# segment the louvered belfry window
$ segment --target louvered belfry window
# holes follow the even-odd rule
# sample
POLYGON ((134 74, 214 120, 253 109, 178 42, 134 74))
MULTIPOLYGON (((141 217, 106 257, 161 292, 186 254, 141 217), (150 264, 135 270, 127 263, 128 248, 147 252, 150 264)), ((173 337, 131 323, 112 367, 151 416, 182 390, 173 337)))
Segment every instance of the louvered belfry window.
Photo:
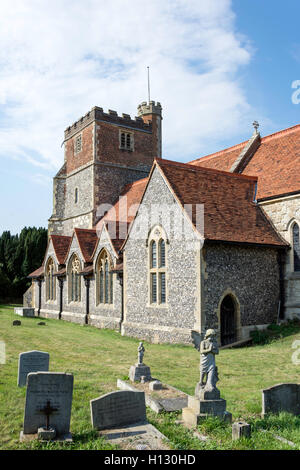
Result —
POLYGON ((122 131, 121 133, 120 131, 120 149, 132 151, 134 146, 133 133, 127 132, 122 131))
POLYGON ((293 234, 293 249, 294 267, 294 271, 300 272, 300 243, 299 230, 299 226, 296 222, 293 227, 292 236, 293 234))

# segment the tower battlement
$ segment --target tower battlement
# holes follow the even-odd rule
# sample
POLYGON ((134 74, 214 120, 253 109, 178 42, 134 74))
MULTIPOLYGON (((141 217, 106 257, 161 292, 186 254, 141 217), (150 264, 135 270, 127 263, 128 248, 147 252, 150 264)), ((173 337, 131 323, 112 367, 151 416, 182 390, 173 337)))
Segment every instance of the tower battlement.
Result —
POLYGON ((143 103, 138 107, 139 115, 133 119, 131 117, 129 114, 122 113, 122 116, 119 116, 117 112, 109 109, 107 113, 103 112, 103 108, 95 106, 87 113, 71 125, 67 127, 64 133, 65 139, 69 139, 70 138, 85 127, 94 121, 102 121, 122 126, 129 128, 150 132, 152 131, 152 123, 150 122, 145 123, 141 116, 143 113, 140 114, 139 108, 145 103, 143 103))

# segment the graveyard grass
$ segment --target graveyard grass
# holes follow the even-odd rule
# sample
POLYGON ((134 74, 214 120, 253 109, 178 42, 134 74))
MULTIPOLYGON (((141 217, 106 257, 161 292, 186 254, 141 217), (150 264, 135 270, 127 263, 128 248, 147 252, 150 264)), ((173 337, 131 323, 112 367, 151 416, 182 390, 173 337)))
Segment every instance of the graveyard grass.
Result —
MULTIPOLYGON (((91 427, 89 401, 111 391, 116 390, 117 379, 127 377, 130 366, 136 362, 138 340, 122 336, 117 332, 78 325, 62 321, 44 319, 46 326, 38 326, 38 318, 21 318, 14 315, 12 306, 0 306, 0 341, 6 341, 6 363, 0 366, 0 449, 115 449, 100 437, 91 427), (50 353, 50 371, 74 373, 74 387, 71 426, 73 444, 41 443, 37 441, 29 443, 19 443, 19 436, 23 423, 26 387, 21 388, 17 387, 18 356, 21 351, 38 350, 50 353), (21 319, 22 326, 12 326, 12 321, 17 318, 21 319)), ((292 328, 288 335, 272 341, 267 344, 235 349, 221 350, 217 360, 219 371, 221 396, 227 400, 227 410, 233 413, 233 420, 245 420, 252 425, 252 438, 232 442, 231 437, 231 426, 212 418, 205 421, 198 428, 199 433, 209 438, 205 443, 194 437, 193 432, 179 424, 180 414, 174 413, 156 414, 147 408, 147 416, 149 421, 168 437, 171 449, 300 449, 300 418, 287 414, 272 416, 264 420, 260 419, 261 405, 261 390, 281 382, 300 382, 300 365, 293 364, 291 358, 294 351, 291 346, 295 340, 300 340, 300 328, 292 328), (275 439, 274 434, 295 443, 295 447, 275 439)), ((195 385, 199 378, 199 353, 191 346, 145 344, 145 363, 151 367, 152 376, 178 388, 189 394, 193 394, 195 385)))

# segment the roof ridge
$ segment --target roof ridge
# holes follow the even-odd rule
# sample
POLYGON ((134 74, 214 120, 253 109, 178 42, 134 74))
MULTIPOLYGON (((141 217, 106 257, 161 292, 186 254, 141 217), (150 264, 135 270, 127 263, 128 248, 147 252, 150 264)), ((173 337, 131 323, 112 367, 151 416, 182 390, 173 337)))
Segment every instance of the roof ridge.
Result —
POLYGON ((218 151, 211 154, 205 155, 189 162, 191 164, 192 164, 201 160, 207 160, 221 155, 225 153, 228 153, 234 150, 238 150, 240 147, 244 147, 247 144, 248 140, 247 140, 233 146, 223 149, 218 151))
POLYGON ((284 129, 268 135, 261 138, 261 142, 265 142, 269 140, 280 137, 282 135, 289 134, 295 132, 296 130, 300 130, 300 124, 298 124, 285 129, 284 129))
POLYGON ((240 179, 246 179, 252 181, 257 181, 259 177, 247 175, 228 172, 226 171, 213 169, 213 168, 198 166, 188 163, 177 162, 169 160, 156 158, 155 160, 160 166, 160 162, 166 163, 175 166, 191 171, 206 172, 217 174, 221 174, 228 177, 234 177, 240 179))

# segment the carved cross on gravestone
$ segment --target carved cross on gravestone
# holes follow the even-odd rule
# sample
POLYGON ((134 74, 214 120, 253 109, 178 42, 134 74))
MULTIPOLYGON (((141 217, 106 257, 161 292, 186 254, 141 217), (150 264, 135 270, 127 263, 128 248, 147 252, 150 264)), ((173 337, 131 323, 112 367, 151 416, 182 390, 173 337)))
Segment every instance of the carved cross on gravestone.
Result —
POLYGON ((56 411, 58 411, 58 408, 55 408, 51 406, 51 403, 49 399, 43 409, 42 407, 40 410, 41 413, 45 414, 46 418, 46 429, 49 430, 50 418, 51 414, 56 411))

